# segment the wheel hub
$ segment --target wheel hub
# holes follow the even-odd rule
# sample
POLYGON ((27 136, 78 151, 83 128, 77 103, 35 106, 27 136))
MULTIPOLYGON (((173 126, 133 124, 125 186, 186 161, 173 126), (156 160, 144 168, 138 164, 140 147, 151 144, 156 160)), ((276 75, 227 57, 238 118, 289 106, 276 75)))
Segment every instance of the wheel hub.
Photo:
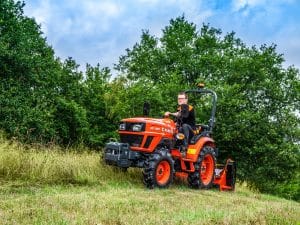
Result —
POLYGON ((161 161, 157 167, 156 172, 156 179, 158 183, 163 184, 167 182, 169 180, 171 172, 170 168, 170 164, 166 161, 162 161, 162 163, 161 161))

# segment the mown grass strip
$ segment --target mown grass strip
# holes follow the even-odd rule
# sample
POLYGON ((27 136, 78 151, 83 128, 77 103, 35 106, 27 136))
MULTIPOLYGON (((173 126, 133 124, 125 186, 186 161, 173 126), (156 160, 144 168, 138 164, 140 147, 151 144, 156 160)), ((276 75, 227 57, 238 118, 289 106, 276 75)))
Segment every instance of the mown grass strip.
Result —
POLYGON ((165 190, 159 189, 149 190, 140 185, 126 186, 116 188, 115 186, 103 188, 103 186, 97 184, 88 186, 68 185, 47 185, 36 187, 23 184, 18 185, 17 181, 11 182, 2 182, 0 192, 0 209, 1 219, 0 224, 297 224, 300 220, 300 204, 295 202, 277 198, 268 199, 266 195, 260 195, 263 197, 256 198, 252 196, 246 196, 240 193, 247 191, 239 185, 236 193, 223 192, 212 190, 206 191, 200 190, 180 189, 175 185, 165 190), (21 192, 16 191, 18 186, 23 188, 21 192), (12 187, 15 191, 9 191, 12 187))

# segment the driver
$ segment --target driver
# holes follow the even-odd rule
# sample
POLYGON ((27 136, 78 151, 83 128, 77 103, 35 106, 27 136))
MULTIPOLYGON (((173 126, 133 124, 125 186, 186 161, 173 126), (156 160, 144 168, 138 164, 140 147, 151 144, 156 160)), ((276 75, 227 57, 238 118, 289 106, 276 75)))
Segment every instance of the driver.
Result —
POLYGON ((177 119, 177 123, 179 126, 179 131, 184 133, 185 138, 184 139, 183 151, 183 156, 185 156, 188 145, 189 137, 194 134, 193 133, 193 129, 195 128, 195 114, 193 106, 189 105, 188 104, 188 97, 186 93, 184 92, 179 92, 178 95, 178 105, 177 112, 173 113, 169 112, 165 112, 165 116, 167 116, 171 115, 176 117, 177 119))

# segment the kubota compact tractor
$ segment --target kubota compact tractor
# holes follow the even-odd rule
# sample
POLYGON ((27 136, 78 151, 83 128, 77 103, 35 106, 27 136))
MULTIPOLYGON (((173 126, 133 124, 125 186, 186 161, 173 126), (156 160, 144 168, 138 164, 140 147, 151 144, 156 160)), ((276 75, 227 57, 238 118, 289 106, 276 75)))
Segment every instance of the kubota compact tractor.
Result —
MULTIPOLYGON (((124 119, 120 122, 119 127, 120 142, 112 141, 106 144, 104 151, 104 160, 107 164, 116 166, 125 169, 132 167, 136 167, 143 168, 143 180, 145 185, 149 188, 160 187, 160 188, 167 187, 172 183, 174 176, 187 178, 188 184, 193 188, 202 188, 206 189, 215 185, 219 186, 220 190, 234 190, 235 186, 235 182, 236 166, 234 161, 230 159, 227 160, 225 166, 216 165, 216 159, 218 152, 214 141, 211 137, 215 119, 217 95, 211 90, 205 89, 201 84, 197 89, 185 91, 187 93, 211 95, 212 103, 212 109, 208 125, 197 125, 193 135, 190 139, 188 148, 184 157, 180 151, 182 144, 183 134, 178 132, 178 124, 169 118, 157 119, 144 116, 124 119)), ((144 107, 144 115, 150 110, 147 103, 144 107)))

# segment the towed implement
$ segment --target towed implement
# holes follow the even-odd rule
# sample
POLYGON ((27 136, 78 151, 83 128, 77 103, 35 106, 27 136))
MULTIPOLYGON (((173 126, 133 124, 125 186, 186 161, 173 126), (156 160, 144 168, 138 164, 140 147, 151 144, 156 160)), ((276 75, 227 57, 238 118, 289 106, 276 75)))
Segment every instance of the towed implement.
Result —
POLYGON ((190 187, 200 189, 208 189, 214 186, 218 186, 220 190, 234 190, 236 177, 236 163, 231 159, 227 159, 225 165, 220 165, 216 163, 218 152, 215 142, 212 137, 212 132, 214 124, 215 118, 217 95, 214 91, 207 89, 200 85, 197 89, 188 90, 184 93, 191 93, 199 95, 212 95, 212 105, 211 113, 208 125, 198 124, 193 132, 193 136, 188 140, 189 144, 185 155, 181 154, 183 134, 179 132, 178 124, 169 118, 165 118, 159 119, 147 117, 147 112, 149 112, 149 105, 144 104, 144 117, 137 117, 124 119, 120 122, 118 132, 120 137, 120 141, 111 141, 107 143, 104 149, 104 160, 106 164, 119 167, 125 170, 130 167, 135 167, 142 168, 143 172, 143 181, 146 187, 151 188, 157 187, 162 188, 168 187, 172 183, 175 176, 186 178, 190 187))

